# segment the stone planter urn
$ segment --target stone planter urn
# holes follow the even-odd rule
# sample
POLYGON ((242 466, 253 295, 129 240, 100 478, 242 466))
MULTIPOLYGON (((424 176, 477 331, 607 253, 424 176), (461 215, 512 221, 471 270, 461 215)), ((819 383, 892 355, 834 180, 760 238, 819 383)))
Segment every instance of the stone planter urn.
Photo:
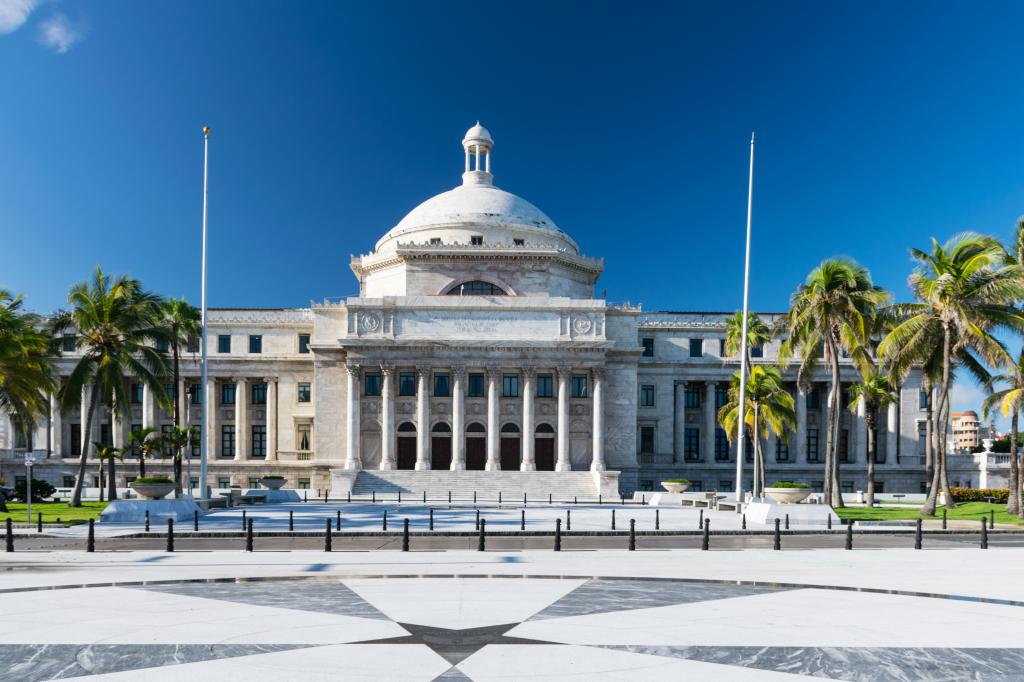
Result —
POLYGON ((261 478, 261 485, 268 489, 273 490, 277 490, 283 487, 286 482, 285 478, 261 478))
POLYGON ((765 488, 765 493, 774 501, 781 504, 795 504, 800 502, 807 498, 811 493, 810 488, 765 488))
POLYGON ((667 492, 676 494, 684 492, 689 488, 689 483, 673 482, 664 481, 660 483, 667 492))
POLYGON ((144 483, 132 482, 130 486, 142 499, 158 500, 163 498, 174 491, 174 482, 160 483, 144 483))

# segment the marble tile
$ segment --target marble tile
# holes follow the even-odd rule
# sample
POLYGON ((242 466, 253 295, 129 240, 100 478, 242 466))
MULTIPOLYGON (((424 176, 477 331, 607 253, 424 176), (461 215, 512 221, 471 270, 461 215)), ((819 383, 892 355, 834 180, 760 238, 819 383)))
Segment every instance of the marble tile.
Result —
POLYGON ((284 581, 221 583, 187 583, 140 586, 136 589, 269 607, 273 607, 384 620, 388 617, 366 602, 339 580, 295 580, 284 581))
POLYGON ((776 592, 792 588, 759 587, 716 583, 697 583, 620 579, 592 579, 531 618, 533 620, 673 605, 708 601, 776 592))

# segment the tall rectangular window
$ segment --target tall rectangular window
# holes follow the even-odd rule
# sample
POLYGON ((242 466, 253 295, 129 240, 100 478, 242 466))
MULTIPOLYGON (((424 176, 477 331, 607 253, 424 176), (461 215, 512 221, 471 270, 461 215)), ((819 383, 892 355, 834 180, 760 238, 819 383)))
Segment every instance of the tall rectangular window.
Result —
POLYGON ((721 409, 728 401, 728 388, 726 385, 716 384, 715 389, 715 404, 716 410, 721 409))
POLYGON ((235 455, 235 425, 222 425, 221 440, 221 451, 220 456, 223 458, 233 458, 235 455))
POLYGON ((695 409, 701 407, 701 396, 698 387, 687 384, 685 391, 685 407, 688 409, 695 409))
POLYGON ((640 388, 640 395, 639 397, 640 407, 655 407, 655 385, 642 385, 640 388))
POLYGON ((231 335, 218 335, 217 350, 218 353, 231 353, 231 335))
POLYGON ((258 354, 262 352, 262 335, 249 335, 249 353, 258 354))
POLYGON ((715 428, 715 460, 718 462, 725 462, 729 461, 729 443, 727 435, 724 429, 720 428, 715 428))
POLYGON ((259 382, 257 383, 253 383, 251 387, 251 405, 265 405, 267 401, 267 384, 264 382, 259 382))
POLYGON ((640 426, 640 452, 646 454, 654 453, 655 447, 655 427, 651 426, 640 426))
POLYGON ((573 375, 571 378, 571 396, 574 398, 584 398, 588 397, 588 377, 585 375, 573 375))
POLYGON ((143 384, 134 382, 129 384, 129 400, 131 404, 142 404, 143 400, 143 384))
POLYGON ((77 337, 73 334, 66 334, 62 336, 62 343, 61 345, 62 351, 67 353, 74 352, 76 348, 77 337))
POLYGON ((433 393, 435 397, 448 397, 451 395, 450 382, 450 375, 447 373, 435 373, 433 379, 433 393))
POLYGON ((700 429, 693 427, 686 427, 684 433, 684 458, 686 461, 695 462, 700 460, 700 429))
POLYGON ((380 372, 367 372, 364 376, 364 396, 381 396, 382 376, 380 372))
POLYGON ((643 349, 642 356, 645 357, 654 357, 654 338, 643 338, 641 340, 643 349))
POLYGON ((787 441, 778 436, 776 439, 776 462, 790 462, 790 449, 787 441))
POLYGON ((697 338, 689 340, 689 356, 692 358, 699 358, 703 356, 703 339, 697 338))
POLYGON ((309 347, 310 341, 310 334, 298 334, 298 352, 301 354, 308 354, 310 351, 309 347))
POLYGON ((502 381, 502 396, 507 398, 519 396, 519 376, 516 374, 503 374, 502 381))
POLYGON ((193 405, 202 405, 202 385, 199 383, 191 383, 189 387, 189 393, 190 403, 193 405))
POLYGON ((299 382, 297 385, 297 402, 302 403, 309 403, 311 400, 311 384, 308 382, 299 382))
POLYGON ((257 459, 262 459, 266 458, 267 452, 266 448, 267 428, 265 425, 252 425, 251 454, 252 458, 257 459))
POLYGON ((221 401, 222 405, 234 405, 236 401, 236 383, 223 383, 221 386, 221 401))
POLYGON ((821 462, 818 445, 818 429, 809 429, 807 431, 807 444, 806 442, 807 458, 808 462, 821 462))
POLYGON ((399 396, 416 396, 416 377, 415 373, 399 373, 399 396))
POLYGON ((553 397, 553 376, 550 374, 537 374, 537 385, 536 396, 540 398, 549 398, 553 397))
POLYGON ((485 375, 482 373, 468 373, 468 397, 481 397, 485 396, 485 375))

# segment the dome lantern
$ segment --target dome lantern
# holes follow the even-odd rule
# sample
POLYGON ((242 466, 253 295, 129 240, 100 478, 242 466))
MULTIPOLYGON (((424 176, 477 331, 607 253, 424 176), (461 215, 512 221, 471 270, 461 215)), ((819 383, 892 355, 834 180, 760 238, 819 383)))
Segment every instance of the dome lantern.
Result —
POLYGON ((490 155, 494 142, 488 130, 478 122, 467 131, 462 142, 465 153, 465 170, 463 176, 464 184, 492 184, 493 177, 490 171, 490 155))

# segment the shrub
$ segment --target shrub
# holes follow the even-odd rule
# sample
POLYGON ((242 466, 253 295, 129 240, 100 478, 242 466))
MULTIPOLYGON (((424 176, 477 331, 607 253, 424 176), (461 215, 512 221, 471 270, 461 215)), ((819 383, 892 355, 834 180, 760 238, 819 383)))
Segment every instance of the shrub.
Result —
POLYGON ((172 479, 166 476, 151 476, 149 477, 141 477, 134 479, 133 483, 146 484, 169 484, 173 483, 172 479))
POLYGON ((951 491, 954 502, 986 502, 985 498, 994 498, 994 502, 998 504, 1006 504, 1008 501, 1008 489, 1004 488, 996 489, 980 489, 972 488, 952 487, 951 491))
POLYGON ((809 485, 805 483, 786 481, 781 481, 773 483, 768 487, 773 488, 786 488, 805 489, 809 488, 809 485))
MULTIPOLYGON (((33 502, 40 502, 47 498, 51 497, 56 491, 55 487, 46 481, 36 479, 32 479, 31 490, 33 502)), ((25 489, 24 485, 14 487, 13 498, 21 502, 25 502, 25 489)))
POLYGON ((687 485, 690 483, 688 479, 680 478, 675 479, 666 479, 662 481, 663 483, 678 484, 687 485))

